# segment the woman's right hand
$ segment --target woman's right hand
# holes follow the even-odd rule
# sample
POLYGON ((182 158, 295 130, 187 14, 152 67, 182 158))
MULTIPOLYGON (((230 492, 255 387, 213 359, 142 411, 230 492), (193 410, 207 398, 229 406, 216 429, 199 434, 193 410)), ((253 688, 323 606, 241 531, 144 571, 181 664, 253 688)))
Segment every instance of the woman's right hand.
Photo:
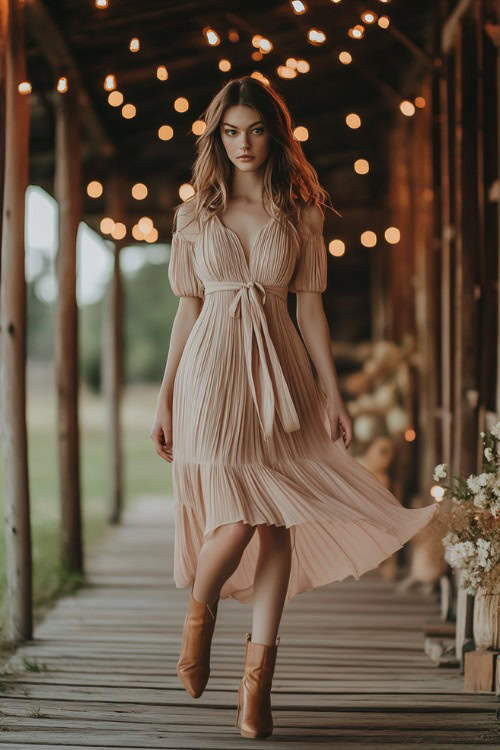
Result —
POLYGON ((155 446, 156 451, 162 458, 168 462, 173 462, 172 421, 172 407, 166 398, 160 396, 150 436, 155 446))

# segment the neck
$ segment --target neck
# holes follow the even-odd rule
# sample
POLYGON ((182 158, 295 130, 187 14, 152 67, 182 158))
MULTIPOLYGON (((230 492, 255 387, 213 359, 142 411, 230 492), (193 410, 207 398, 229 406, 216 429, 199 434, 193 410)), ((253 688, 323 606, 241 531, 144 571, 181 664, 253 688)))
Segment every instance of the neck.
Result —
POLYGON ((261 203, 263 190, 263 168, 249 172, 244 172, 234 167, 231 184, 231 194, 230 196, 232 200, 239 200, 250 203, 261 203))

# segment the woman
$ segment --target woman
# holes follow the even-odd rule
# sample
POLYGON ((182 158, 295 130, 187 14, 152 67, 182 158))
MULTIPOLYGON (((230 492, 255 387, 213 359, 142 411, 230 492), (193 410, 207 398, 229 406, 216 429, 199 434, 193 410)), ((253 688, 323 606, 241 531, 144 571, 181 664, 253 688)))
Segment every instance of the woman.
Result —
POLYGON ((202 694, 210 674, 210 649, 219 600, 230 596, 253 605, 252 633, 247 633, 244 671, 239 687, 236 723, 244 737, 268 737, 273 731, 270 692, 279 641, 278 630, 284 605, 300 592, 374 568, 429 522, 437 506, 415 510, 403 508, 386 487, 346 451, 352 439, 351 419, 342 398, 332 357, 329 333, 321 296, 327 285, 327 254, 322 234, 326 194, 293 135, 291 117, 281 97, 271 88, 248 76, 227 82, 205 111, 206 130, 197 140, 198 154, 193 170, 194 197, 176 209, 168 275, 173 292, 180 298, 151 436, 159 456, 172 463, 176 511, 174 579, 178 588, 192 585, 177 671, 182 684, 195 699, 202 694), (296 293, 298 333, 287 311, 287 291, 296 293), (311 356, 322 386, 314 378, 307 353, 311 356))

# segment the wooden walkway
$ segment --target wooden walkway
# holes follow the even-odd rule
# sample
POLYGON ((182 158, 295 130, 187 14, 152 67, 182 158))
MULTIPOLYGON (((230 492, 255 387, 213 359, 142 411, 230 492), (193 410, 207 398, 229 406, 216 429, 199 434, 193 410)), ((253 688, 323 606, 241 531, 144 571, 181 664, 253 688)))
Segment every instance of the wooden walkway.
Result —
MULTIPOLYGON (((35 637, 10 658, 11 675, 1 679, 0 748, 79 748, 191 748, 196 750, 262 747, 262 741, 242 738, 234 725, 238 687, 244 656, 244 638, 251 621, 251 607, 230 599, 221 602, 213 644, 211 677, 203 696, 195 701, 181 688, 175 669, 189 590, 176 588, 172 578, 173 540, 171 500, 144 499, 127 513, 122 526, 111 528, 86 565, 92 585, 60 601, 35 630, 35 637)), ((302 750, 319 745, 335 748, 361 748, 368 742, 390 750, 416 745, 432 748, 499 748, 495 695, 465 694, 459 669, 437 668, 424 653, 422 626, 426 620, 439 618, 436 600, 413 594, 400 594, 373 570, 356 582, 354 578, 300 594, 285 607, 272 696, 275 731, 265 742, 302 750)))

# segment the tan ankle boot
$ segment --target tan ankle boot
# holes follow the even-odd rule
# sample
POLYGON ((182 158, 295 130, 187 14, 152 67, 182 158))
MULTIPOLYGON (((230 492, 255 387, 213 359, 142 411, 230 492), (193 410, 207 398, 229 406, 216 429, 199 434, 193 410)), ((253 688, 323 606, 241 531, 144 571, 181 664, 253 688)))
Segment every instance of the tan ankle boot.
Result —
POLYGON ((193 596, 191 591, 188 611, 184 620, 180 658, 177 664, 177 674, 184 687, 193 698, 199 698, 204 690, 210 674, 210 657, 211 643, 216 620, 219 599, 211 606, 197 601, 193 596))
POLYGON ((272 734, 273 728, 273 719, 271 709, 271 688, 280 636, 277 637, 277 643, 273 646, 251 642, 251 633, 246 633, 246 645, 244 671, 240 684, 238 694, 238 707, 235 726, 240 728, 242 737, 263 738, 272 734))

